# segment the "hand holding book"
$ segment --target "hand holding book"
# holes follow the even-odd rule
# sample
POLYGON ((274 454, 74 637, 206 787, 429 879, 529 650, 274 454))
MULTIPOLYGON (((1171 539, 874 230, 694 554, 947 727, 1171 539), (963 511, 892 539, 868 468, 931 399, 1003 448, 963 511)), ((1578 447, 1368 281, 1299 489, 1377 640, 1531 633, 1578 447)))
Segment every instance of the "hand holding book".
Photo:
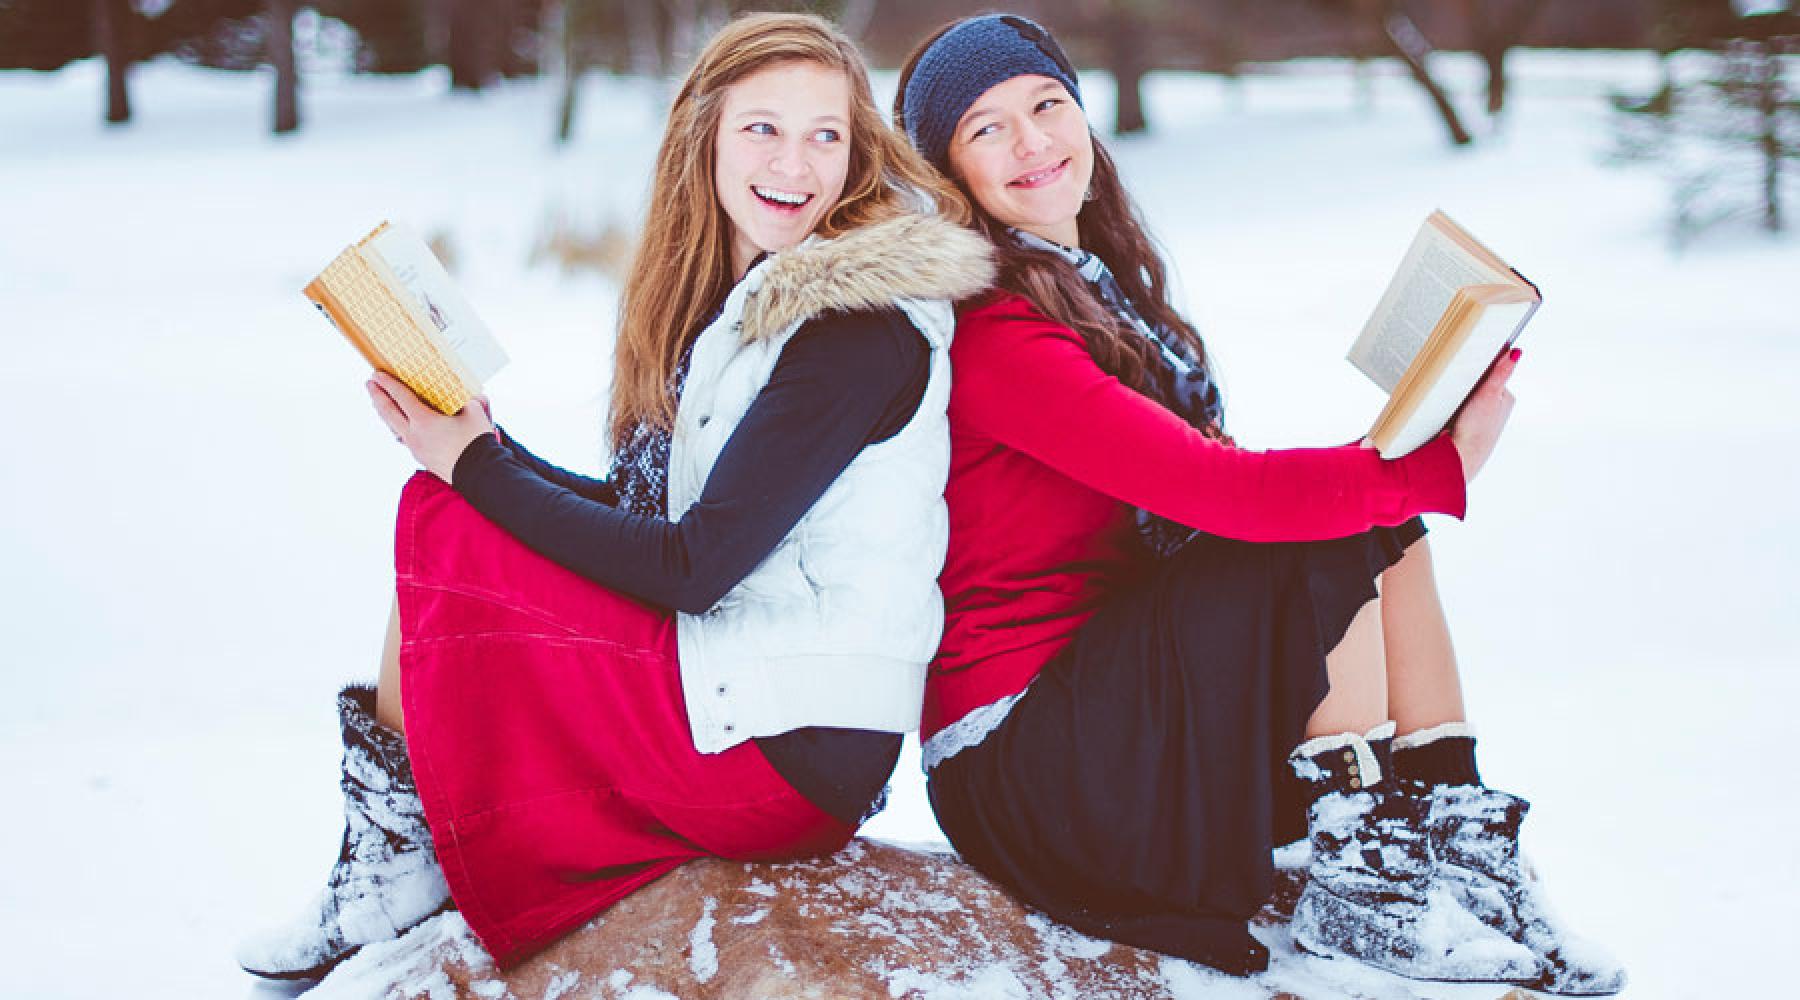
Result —
POLYGON ((472 441, 495 430, 485 397, 474 397, 454 415, 444 415, 393 376, 377 371, 367 384, 372 402, 378 414, 399 441, 405 445, 424 468, 450 485, 457 460, 472 441))
POLYGON ((1384 459, 1402 456, 1435 437, 1453 418, 1535 313, 1542 300, 1537 288, 1445 215, 1435 211, 1424 221, 1384 294, 1349 353, 1349 360, 1391 397, 1368 435, 1384 459))
POLYGON ((1471 482, 1486 463, 1495 446, 1514 405, 1514 398, 1507 385, 1520 357, 1520 349, 1512 348, 1497 358, 1463 404, 1448 428, 1462 463, 1465 482, 1471 482))

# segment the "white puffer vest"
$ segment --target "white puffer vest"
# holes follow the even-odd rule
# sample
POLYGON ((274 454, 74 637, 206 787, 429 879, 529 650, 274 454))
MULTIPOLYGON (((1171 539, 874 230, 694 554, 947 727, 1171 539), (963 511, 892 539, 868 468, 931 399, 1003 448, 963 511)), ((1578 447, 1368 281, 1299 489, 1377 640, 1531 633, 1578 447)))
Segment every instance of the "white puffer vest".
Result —
POLYGON ((785 344, 806 320, 825 311, 899 307, 931 345, 930 373, 923 399, 911 420, 893 437, 864 449, 765 560, 706 613, 677 615, 679 658, 688 718, 696 748, 704 753, 718 753, 748 739, 816 725, 906 733, 918 726, 926 669, 943 630, 943 601, 936 582, 947 546, 947 512, 942 498, 950 460, 946 408, 951 384, 947 351, 955 324, 951 302, 985 288, 993 278, 988 247, 979 236, 933 216, 906 216, 825 241, 814 238, 761 262, 729 293, 720 315, 696 340, 670 443, 668 510, 675 521, 695 503, 724 445, 768 380, 785 344))

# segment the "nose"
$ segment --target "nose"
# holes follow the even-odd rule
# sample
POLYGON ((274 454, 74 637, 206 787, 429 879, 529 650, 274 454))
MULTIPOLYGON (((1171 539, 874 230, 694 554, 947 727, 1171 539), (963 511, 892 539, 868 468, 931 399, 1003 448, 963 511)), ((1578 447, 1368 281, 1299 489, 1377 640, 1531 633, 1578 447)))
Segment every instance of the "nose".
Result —
POLYGON ((1048 133, 1027 117, 1016 130, 1015 154, 1021 159, 1030 159, 1042 153, 1051 144, 1048 133))
POLYGON ((806 171, 807 167, 802 138, 798 136, 784 135, 770 157, 769 168, 776 175, 794 177, 803 175, 806 171))

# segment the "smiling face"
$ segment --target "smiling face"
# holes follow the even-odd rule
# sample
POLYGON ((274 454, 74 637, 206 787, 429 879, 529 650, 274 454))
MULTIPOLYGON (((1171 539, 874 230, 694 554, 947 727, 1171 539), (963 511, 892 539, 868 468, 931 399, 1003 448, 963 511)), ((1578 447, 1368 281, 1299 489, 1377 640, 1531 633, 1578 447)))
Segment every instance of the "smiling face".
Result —
POLYGON ((850 165, 850 85, 843 71, 811 62, 795 61, 769 66, 734 83, 725 91, 716 140, 715 189, 719 202, 732 224, 731 255, 734 274, 741 276, 758 254, 792 247, 814 231, 839 201, 850 165))
POLYGON ((1060 82, 1041 75, 1024 75, 999 83, 985 91, 961 118, 951 139, 947 157, 952 174, 962 181, 981 209, 1002 223, 1069 246, 1078 246, 1078 216, 1092 175, 1094 159, 1092 140, 1082 109, 1060 82))

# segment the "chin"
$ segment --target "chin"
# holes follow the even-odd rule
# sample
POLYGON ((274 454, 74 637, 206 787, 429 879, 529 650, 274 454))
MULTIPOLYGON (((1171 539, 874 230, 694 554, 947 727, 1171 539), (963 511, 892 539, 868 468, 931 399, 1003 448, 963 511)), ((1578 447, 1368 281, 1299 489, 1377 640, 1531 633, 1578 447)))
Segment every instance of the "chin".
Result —
POLYGON ((1078 216, 1082 203, 1078 198, 1072 204, 1034 204, 1021 206, 1024 210, 1017 213, 1015 217, 1018 221, 1008 223, 1016 228, 1053 228, 1070 223, 1078 216))

